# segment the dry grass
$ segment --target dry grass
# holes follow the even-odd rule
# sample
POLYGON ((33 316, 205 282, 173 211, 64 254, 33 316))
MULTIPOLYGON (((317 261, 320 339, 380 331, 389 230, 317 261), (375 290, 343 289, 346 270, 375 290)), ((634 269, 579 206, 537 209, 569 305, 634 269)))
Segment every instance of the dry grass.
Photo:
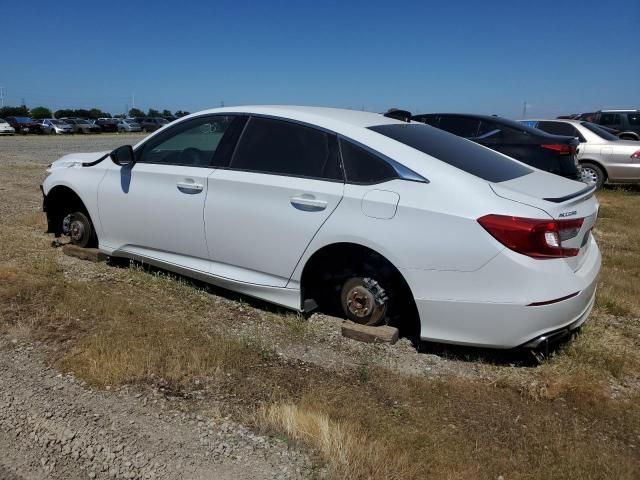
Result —
POLYGON ((227 412, 244 419, 254 419, 258 427, 290 438, 315 450, 326 465, 332 479, 498 478, 635 479, 640 468, 640 318, 640 217, 640 194, 613 190, 601 192, 602 216, 596 231, 605 260, 595 312, 581 335, 537 369, 475 364, 484 376, 448 376, 438 379, 401 376, 372 364, 353 371, 333 371, 279 359, 258 341, 230 335, 229 328, 242 319, 269 321, 280 340, 314 341, 304 324, 296 316, 256 311, 244 304, 220 300, 189 283, 164 274, 131 269, 106 276, 109 269, 97 264, 86 269, 96 276, 86 281, 72 278, 54 250, 48 252, 38 217, 30 217, 26 226, 9 230, 14 218, 0 217, 0 227, 5 227, 0 252, 0 329, 15 337, 41 339, 52 347, 52 358, 59 366, 98 386, 131 383, 170 385, 172 391, 187 390, 197 382, 225 395, 227 412))
POLYGON ((293 439, 307 444, 313 447, 326 459, 330 474, 333 478, 361 480, 374 478, 399 479, 416 478, 419 473, 416 464, 409 459, 409 452, 398 452, 385 442, 370 438, 363 429, 354 427, 352 423, 338 422, 325 413, 305 409, 293 404, 274 404, 260 409, 258 415, 258 422, 265 429, 284 434, 293 439))

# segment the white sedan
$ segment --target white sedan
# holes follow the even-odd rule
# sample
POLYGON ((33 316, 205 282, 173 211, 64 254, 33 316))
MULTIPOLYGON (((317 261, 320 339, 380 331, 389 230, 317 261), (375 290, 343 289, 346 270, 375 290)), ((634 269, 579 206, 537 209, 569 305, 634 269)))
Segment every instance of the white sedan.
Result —
POLYGON ((50 233, 69 235, 80 246, 95 246, 109 256, 136 259, 303 312, 317 308, 365 324, 396 324, 405 336, 440 342, 500 348, 525 347, 534 348, 581 326, 593 307, 601 256, 591 232, 599 210, 593 187, 541 171, 475 143, 423 124, 401 121, 372 113, 315 107, 257 106, 214 109, 192 114, 162 128, 133 147, 127 145, 110 152, 70 154, 54 162, 42 186, 50 233))
POLYGON ((11 135, 15 134, 15 129, 5 120, 1 118, 0 119, 0 135, 11 135))

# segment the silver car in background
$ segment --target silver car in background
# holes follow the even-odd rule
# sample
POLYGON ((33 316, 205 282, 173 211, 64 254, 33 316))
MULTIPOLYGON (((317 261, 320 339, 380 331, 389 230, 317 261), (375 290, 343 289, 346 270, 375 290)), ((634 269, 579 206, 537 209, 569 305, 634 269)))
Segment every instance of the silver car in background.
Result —
POLYGON ((552 134, 577 137, 581 143, 577 156, 582 170, 582 178, 585 183, 599 187, 606 183, 640 183, 640 142, 620 139, 594 123, 579 120, 561 119, 553 120, 523 120, 522 123, 552 134))
POLYGON ((136 122, 132 119, 123 119, 118 122, 117 127, 118 132, 141 132, 142 130, 141 126, 136 122))
POLYGON ((44 119, 36 121, 41 124, 41 127, 44 133, 53 134, 70 134, 74 132, 73 126, 59 119, 44 119))

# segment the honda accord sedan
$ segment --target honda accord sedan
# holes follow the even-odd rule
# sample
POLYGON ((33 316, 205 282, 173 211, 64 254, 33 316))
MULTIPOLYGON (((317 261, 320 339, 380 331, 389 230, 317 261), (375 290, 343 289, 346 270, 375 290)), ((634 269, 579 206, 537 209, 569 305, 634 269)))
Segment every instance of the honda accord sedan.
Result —
POLYGON ((591 232, 599 212, 594 187, 545 172, 476 143, 422 123, 401 121, 374 113, 314 107, 258 106, 214 109, 192 114, 164 127, 134 146, 125 145, 111 152, 69 154, 54 162, 42 186, 50 233, 69 236, 79 246, 96 246, 108 256, 134 259, 303 312, 318 309, 369 325, 384 323, 398 326, 408 338, 496 348, 535 347, 581 326, 593 307, 601 256, 591 232))

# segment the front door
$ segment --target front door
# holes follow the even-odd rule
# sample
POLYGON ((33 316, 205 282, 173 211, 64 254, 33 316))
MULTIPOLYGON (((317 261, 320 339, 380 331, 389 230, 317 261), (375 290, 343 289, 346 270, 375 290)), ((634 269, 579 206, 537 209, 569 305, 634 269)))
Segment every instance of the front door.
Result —
POLYGON ((110 167, 101 183, 98 192, 99 215, 102 229, 101 242, 107 248, 157 260, 205 272, 209 270, 209 254, 206 241, 203 214, 207 188, 207 178, 214 170, 214 157, 226 129, 234 117, 206 116, 182 122, 160 135, 154 136, 135 151, 136 163, 131 167, 110 167))

